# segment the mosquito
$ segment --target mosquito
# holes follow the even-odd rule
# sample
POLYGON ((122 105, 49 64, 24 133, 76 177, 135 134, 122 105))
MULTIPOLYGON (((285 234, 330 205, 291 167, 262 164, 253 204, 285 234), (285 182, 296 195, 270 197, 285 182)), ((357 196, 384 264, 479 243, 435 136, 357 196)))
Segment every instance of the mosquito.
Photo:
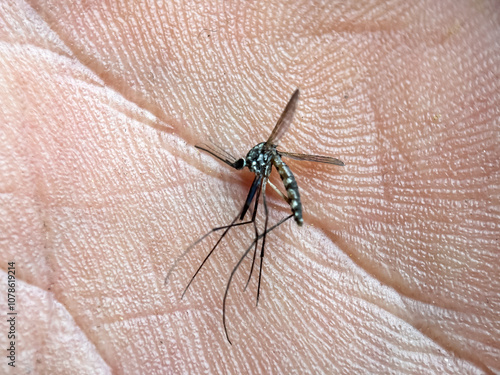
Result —
POLYGON ((231 228, 244 225, 253 225, 255 236, 253 241, 243 254, 233 269, 227 282, 223 302, 222 314, 224 331, 228 342, 232 345, 228 332, 226 321, 226 302, 233 277, 243 261, 253 249, 252 263, 247 281, 245 285, 245 291, 250 281, 254 268, 259 241, 262 240, 260 247, 260 262, 256 300, 256 307, 259 301, 266 240, 268 234, 275 229, 293 217, 298 226, 303 226, 302 207, 298 186, 292 171, 282 159, 283 157, 298 160, 323 163, 344 166, 342 161, 332 157, 286 152, 277 150, 278 143, 290 128, 299 99, 299 89, 296 89, 289 101, 266 142, 259 143, 250 150, 245 158, 237 159, 221 148, 204 144, 194 146, 208 153, 236 170, 240 170, 247 167, 255 176, 243 206, 237 215, 229 225, 214 228, 188 247, 183 254, 179 256, 168 272, 165 280, 166 284, 173 270, 181 259, 186 255, 198 244, 214 232, 223 231, 220 237, 200 265, 190 280, 183 292, 181 298, 182 299, 198 274, 231 228), (269 228, 269 212, 266 197, 266 189, 267 185, 277 192, 290 206, 292 214, 282 219, 269 228), (268 180, 273 167, 278 171, 286 191, 286 195, 268 180), (260 234, 256 224, 256 219, 259 203, 261 196, 264 208, 264 230, 260 234), (243 221, 249 209, 252 213, 250 220, 243 221), (251 210, 252 202, 254 206, 251 210))

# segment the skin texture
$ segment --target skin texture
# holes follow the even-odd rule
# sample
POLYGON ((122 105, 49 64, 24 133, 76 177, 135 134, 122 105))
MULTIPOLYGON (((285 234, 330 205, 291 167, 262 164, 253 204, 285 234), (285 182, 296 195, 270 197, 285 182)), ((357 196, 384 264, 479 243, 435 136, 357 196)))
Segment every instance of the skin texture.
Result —
MULTIPOLYGON (((415 5, 402 1, 301 1, 193 3, 12 1, 0 2, 0 255, 5 286, 7 261, 16 261, 17 331, 16 373, 86 374, 131 373, 496 373, 500 372, 499 188, 500 48, 499 6, 497 1, 423 1, 415 5), (201 244, 178 264, 166 286, 163 279, 178 255, 212 227, 229 223, 240 209, 252 180, 251 172, 235 171, 193 147, 209 140, 241 158, 255 144, 266 139, 295 87, 302 89, 294 124, 279 146, 284 150, 334 156, 346 162, 345 168, 289 161, 301 189, 305 225, 301 228, 291 221, 268 235, 261 300, 255 309, 256 279, 242 292, 251 262, 244 262, 228 299, 228 326, 234 346, 227 344, 221 322, 222 298, 229 273, 252 238, 252 229, 236 231, 213 257, 182 300, 178 298, 215 238, 201 244)), ((270 219, 273 223, 289 214, 289 208, 269 189, 270 219)), ((8 348, 6 320, 0 319, 0 347, 8 348)), ((7 306, 6 293, 0 293, 0 310, 7 306)))

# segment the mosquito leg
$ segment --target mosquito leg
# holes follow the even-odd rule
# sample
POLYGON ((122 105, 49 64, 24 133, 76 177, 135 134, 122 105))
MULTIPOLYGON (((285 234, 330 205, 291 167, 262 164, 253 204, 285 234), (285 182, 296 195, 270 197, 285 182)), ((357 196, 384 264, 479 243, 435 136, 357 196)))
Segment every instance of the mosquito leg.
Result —
POLYGON ((234 224, 239 217, 239 215, 233 219, 233 220, 231 224, 225 229, 223 233, 220 237, 219 239, 205 258, 192 277, 189 282, 182 294, 181 299, 183 298, 187 291, 190 286, 204 265, 215 250, 219 244, 225 236, 234 225, 234 224))
MULTIPOLYGON (((262 176, 256 176, 253 182, 246 199, 243 207, 238 216, 235 217, 229 226, 225 229, 223 233, 219 239, 205 258, 189 282, 182 294, 181 299, 183 298, 187 291, 199 272, 218 246, 219 244, 229 231, 233 227, 234 227, 237 220, 243 220, 244 217, 252 202, 257 191, 260 193, 262 186, 262 176)), ((256 214, 255 210, 252 219, 250 222, 254 222, 256 214)))
POLYGON ((226 322, 226 307, 228 294, 233 277, 243 261, 249 253, 259 239, 263 237, 268 233, 272 231, 285 222, 290 219, 295 215, 291 214, 280 221, 268 229, 263 233, 258 235, 258 236, 245 251, 233 269, 228 280, 228 281, 223 299, 223 325, 226 337, 229 343, 232 345, 228 333, 226 322))
POLYGON ((207 233, 200 238, 189 246, 176 260, 167 273, 164 284, 167 285, 170 277, 173 271, 181 260, 198 244, 211 234, 218 231, 232 227, 247 225, 252 223, 251 219, 250 221, 243 222, 239 223, 235 223, 231 225, 229 225, 213 228, 207 233))
MULTIPOLYGON (((255 240, 255 244, 253 253, 251 266, 248 278, 246 283, 245 284, 244 290, 245 292, 247 288, 251 279, 252 274, 253 272, 254 266, 256 259, 256 254, 258 246, 258 242, 259 241, 255 240)), ((260 237, 256 225, 254 221, 254 226, 256 238, 260 237)))
MULTIPOLYGON (((256 258, 256 253, 258 245, 258 241, 256 241, 255 245, 255 249, 253 255, 252 263, 250 273, 246 284, 244 290, 246 290, 249 284, 253 270, 256 258)), ((271 181, 267 181, 274 190, 288 203, 290 203, 290 199, 279 190, 271 181)), ((255 221, 254 223, 254 227, 256 235, 256 239, 258 236, 258 232, 257 227, 255 221)), ((258 200, 258 198, 256 202, 257 204, 258 200)))
POLYGON ((252 217, 253 224, 255 232, 255 243, 254 252, 253 254, 251 266, 248 279, 245 285, 244 290, 244 292, 247 288, 251 279, 251 278, 253 271, 256 258, 256 254, 258 245, 258 239, 259 235, 258 230, 256 223, 256 217, 258 205, 259 200, 262 186, 262 184, 257 194, 254 211, 252 217))
POLYGON ((268 213, 268 209, 267 205, 265 192, 266 184, 267 180, 264 180, 263 185, 263 200, 265 215, 265 225, 263 234, 263 238, 261 248, 260 261, 260 265, 258 283, 256 302, 256 306, 258 306, 259 299, 260 293, 261 280, 262 276, 263 262, 265 247, 266 238, 268 222, 269 217, 268 213))
POLYGON ((283 193, 270 181, 268 181, 269 185, 285 200, 289 205, 290 203, 290 199, 283 193))
POLYGON ((249 208, 254 197, 257 191, 260 193, 261 189, 261 184, 262 178, 260 175, 256 175, 253 182, 242 210, 240 216, 240 220, 243 220, 244 217, 249 208))

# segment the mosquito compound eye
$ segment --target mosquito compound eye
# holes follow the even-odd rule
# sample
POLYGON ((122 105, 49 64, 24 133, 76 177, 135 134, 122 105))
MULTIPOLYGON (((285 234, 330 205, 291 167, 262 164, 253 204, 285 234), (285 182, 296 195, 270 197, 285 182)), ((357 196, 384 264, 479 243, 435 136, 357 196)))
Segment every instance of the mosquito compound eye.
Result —
POLYGON ((244 159, 240 159, 236 161, 234 165, 235 169, 239 170, 244 168, 245 166, 245 161, 244 159))

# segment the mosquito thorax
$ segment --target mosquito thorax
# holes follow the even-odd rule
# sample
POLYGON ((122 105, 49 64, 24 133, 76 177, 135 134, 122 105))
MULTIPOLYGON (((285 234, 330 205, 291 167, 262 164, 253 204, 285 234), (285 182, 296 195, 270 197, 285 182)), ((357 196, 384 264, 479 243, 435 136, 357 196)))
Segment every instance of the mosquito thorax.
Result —
POLYGON ((262 142, 253 147, 248 153, 245 159, 245 164, 249 169, 251 171, 259 175, 269 175, 271 167, 271 161, 272 157, 276 154, 276 146, 272 145, 267 145, 266 147, 266 142, 262 142))

